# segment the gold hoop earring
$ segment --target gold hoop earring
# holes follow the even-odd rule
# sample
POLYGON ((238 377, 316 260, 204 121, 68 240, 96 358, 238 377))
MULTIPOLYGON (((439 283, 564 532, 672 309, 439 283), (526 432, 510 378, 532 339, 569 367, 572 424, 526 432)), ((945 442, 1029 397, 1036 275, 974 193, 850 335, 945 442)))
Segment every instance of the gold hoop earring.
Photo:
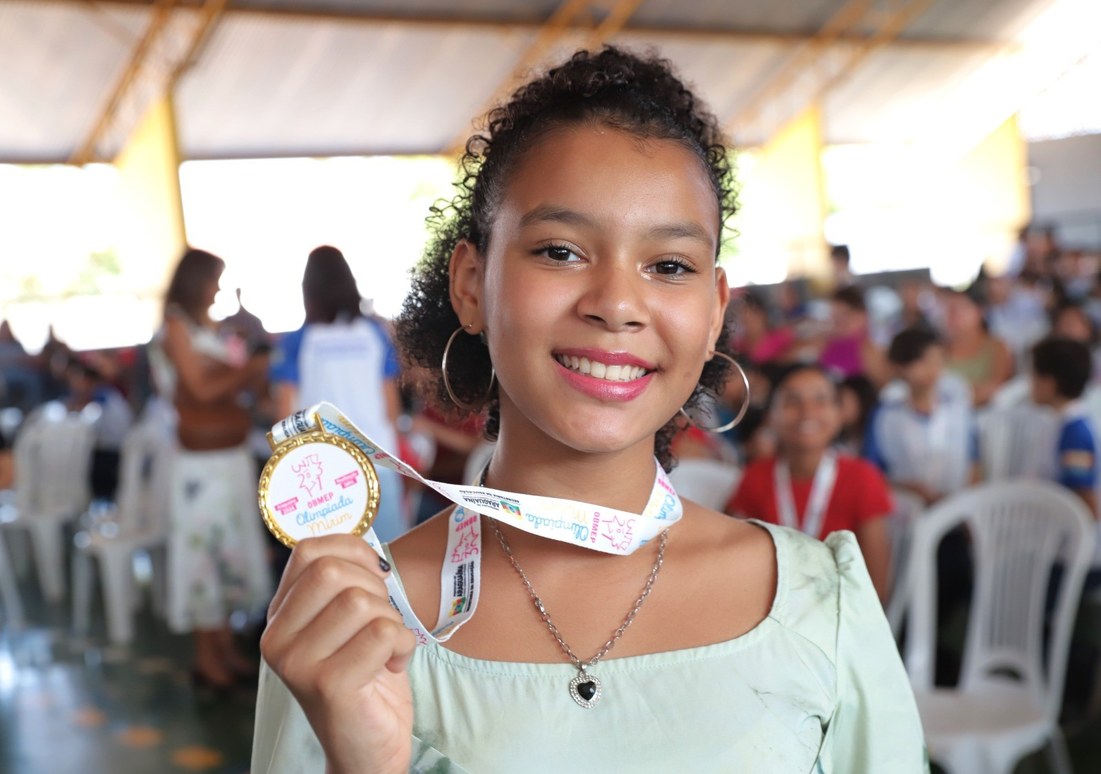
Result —
MULTIPOLYGON (((447 374, 447 368, 449 353, 451 347, 458 334, 471 327, 470 323, 456 329, 450 336, 445 346, 441 364, 441 372, 444 386, 448 396, 454 404, 472 413, 480 412, 482 406, 468 403, 459 399, 453 390, 447 374)), ((489 398, 495 382, 495 370, 491 367, 491 378, 486 391, 479 404, 484 404, 489 398)))
POLYGON ((717 433, 723 433, 735 427, 742 421, 750 406, 750 386, 747 374, 740 364, 732 357, 722 352, 716 351, 713 356, 719 356, 727 360, 739 373, 745 389, 743 402, 739 411, 732 421, 718 427, 710 428, 700 426, 680 407, 679 412, 693 425, 708 432, 717 433))

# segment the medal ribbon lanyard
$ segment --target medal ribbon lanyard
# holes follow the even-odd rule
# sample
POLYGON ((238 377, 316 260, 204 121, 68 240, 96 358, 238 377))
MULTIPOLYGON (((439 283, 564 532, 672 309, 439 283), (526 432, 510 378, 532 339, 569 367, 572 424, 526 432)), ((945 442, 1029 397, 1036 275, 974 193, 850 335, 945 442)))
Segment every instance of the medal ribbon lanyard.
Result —
MULTIPOLYGON (((317 433, 352 444, 373 463, 419 482, 458 505, 449 519, 448 542, 441 574, 440 610, 436 626, 430 630, 417 619, 393 573, 385 578, 391 602, 422 645, 430 640, 443 642, 473 615, 477 603, 482 542, 479 514, 526 532, 609 554, 629 555, 681 519, 684 508, 662 467, 655 461, 655 481, 643 512, 639 514, 571 500, 524 494, 478 486, 457 485, 429 480, 398 458, 372 442, 333 405, 324 402, 280 421, 271 430, 271 441, 277 448, 304 434, 317 433)), ((385 555, 374 531, 368 529, 364 538, 381 557, 385 555)))

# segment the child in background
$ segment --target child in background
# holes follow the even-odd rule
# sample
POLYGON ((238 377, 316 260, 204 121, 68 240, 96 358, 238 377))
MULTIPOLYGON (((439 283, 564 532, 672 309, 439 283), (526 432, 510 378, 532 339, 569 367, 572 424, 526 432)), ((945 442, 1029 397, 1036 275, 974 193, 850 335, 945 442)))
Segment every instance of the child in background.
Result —
POLYGON ((1079 496, 1086 504, 1096 519, 1097 515, 1096 487, 1098 482, 1098 464, 1096 436, 1080 400, 1090 379, 1092 371, 1092 357, 1086 344, 1069 339, 1052 337, 1042 341, 1033 348, 1031 386, 1033 402, 1053 408, 1060 413, 1062 420, 1056 452, 1056 480, 1079 496))
POLYGON ((890 345, 887 356, 898 377, 904 382, 906 389, 902 394, 887 397, 874 415, 865 438, 863 455, 881 469, 894 486, 913 493, 929 504, 968 485, 975 476, 969 475, 976 457, 974 422, 967 390, 954 377, 945 373, 945 350, 936 335, 925 329, 909 329, 896 335, 890 345))
POLYGON ((1092 319, 1087 312, 1085 307, 1075 302, 1065 302, 1057 307, 1051 314, 1051 337, 1069 339, 1081 342, 1091 350, 1092 376, 1092 381, 1098 381, 1101 377, 1101 350, 1098 346, 1099 340, 1097 329, 1092 319))
POLYGON ((893 509, 890 493, 881 473, 864 460, 839 453, 832 445, 841 427, 840 399, 837 387, 821 366, 796 365, 777 381, 768 418, 778 443, 776 456, 758 459, 749 465, 725 510, 730 514, 793 528, 822 541, 832 533, 843 529, 854 533, 881 601, 886 599, 890 574, 890 544, 886 518, 893 509))

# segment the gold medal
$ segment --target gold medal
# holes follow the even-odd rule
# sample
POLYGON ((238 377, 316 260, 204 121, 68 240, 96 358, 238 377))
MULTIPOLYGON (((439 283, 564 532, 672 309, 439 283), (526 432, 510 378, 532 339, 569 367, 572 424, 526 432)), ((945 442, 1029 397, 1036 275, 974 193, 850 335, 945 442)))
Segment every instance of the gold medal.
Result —
POLYGON ((263 469, 259 483, 259 506, 265 525, 285 546, 292 547, 301 539, 332 534, 364 535, 378 514, 380 499, 379 481, 370 458, 352 442, 331 433, 315 429, 289 437, 274 446, 273 453, 263 469))

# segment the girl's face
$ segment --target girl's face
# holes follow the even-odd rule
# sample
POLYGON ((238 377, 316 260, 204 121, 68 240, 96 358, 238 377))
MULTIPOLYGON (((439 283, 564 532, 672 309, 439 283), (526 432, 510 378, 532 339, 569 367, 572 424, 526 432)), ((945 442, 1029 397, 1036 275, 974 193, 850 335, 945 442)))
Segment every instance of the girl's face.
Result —
POLYGON ((511 173, 492 230, 486 256, 478 255, 472 246, 462 242, 451 257, 452 301, 460 321, 485 331, 500 388, 502 436, 555 441, 568 448, 589 453, 612 452, 637 447, 652 453, 653 433, 667 422, 690 396, 719 335, 729 292, 724 273, 716 267, 719 213, 716 196, 698 159, 674 141, 645 140, 605 126, 558 129, 540 140, 511 173))
POLYGON ((836 387, 822 374, 811 369, 797 373, 785 380, 775 398, 771 418, 772 426, 783 449, 803 451, 827 449, 839 432, 841 425, 841 412, 836 387))

